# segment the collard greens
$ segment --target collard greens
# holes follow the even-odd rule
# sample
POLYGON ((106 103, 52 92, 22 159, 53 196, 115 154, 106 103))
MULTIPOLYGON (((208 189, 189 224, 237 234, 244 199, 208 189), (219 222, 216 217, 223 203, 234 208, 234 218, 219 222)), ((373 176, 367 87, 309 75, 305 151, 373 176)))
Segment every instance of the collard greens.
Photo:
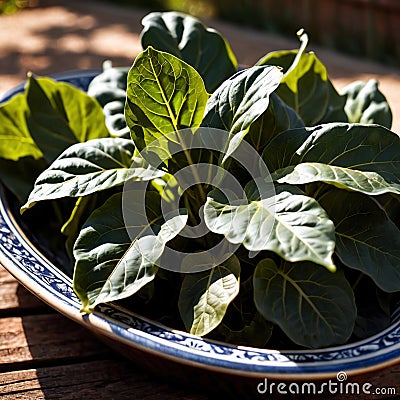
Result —
POLYGON ((306 51, 308 36, 300 32, 301 49, 269 52, 255 65, 238 71, 237 61, 226 39, 191 16, 170 12, 149 14, 143 21, 142 50, 129 69, 110 68, 92 82, 89 90, 99 101, 66 83, 30 76, 26 90, 0 106, 0 160, 3 182, 21 203, 22 218, 33 216, 39 204, 56 204, 55 210, 71 261, 74 289, 82 302, 82 311, 89 313, 101 302, 121 301, 128 307, 193 334, 255 346, 295 346, 315 348, 336 345, 374 334, 389 323, 391 306, 400 294, 400 139, 390 128, 392 117, 390 108, 376 81, 354 83, 338 94, 329 78, 327 70, 314 53, 306 51), (235 249, 222 263, 191 272, 163 269, 159 261, 168 254, 166 248, 189 254, 206 253, 216 243, 224 239, 228 250, 235 249), (215 184, 195 182, 184 187, 175 174, 180 170, 192 169, 199 162, 232 174, 245 191, 233 200, 215 184), (249 171, 234 157, 244 143, 250 144, 272 175, 261 177, 275 189, 266 197, 260 195, 249 171), (180 132, 185 129, 194 137, 202 129, 222 129, 228 133, 220 149, 186 148, 180 132), (209 233, 192 238, 185 233, 196 225, 205 227, 209 233), (179 212, 169 213, 164 210, 179 197, 179 212), (118 129, 109 129, 111 115, 118 116, 118 129), (133 218, 128 224, 124 214, 128 208, 133 218), (161 162, 155 164, 145 157, 152 155, 161 162), (183 147, 179 154, 172 150, 177 144, 183 147))

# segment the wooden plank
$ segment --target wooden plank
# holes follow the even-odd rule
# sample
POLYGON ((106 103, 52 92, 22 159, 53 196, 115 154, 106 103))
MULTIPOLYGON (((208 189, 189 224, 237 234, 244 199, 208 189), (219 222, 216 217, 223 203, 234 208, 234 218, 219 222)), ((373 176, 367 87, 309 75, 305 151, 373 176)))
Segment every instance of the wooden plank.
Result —
POLYGON ((16 280, 5 268, 0 265, 0 316, 15 316, 35 312, 49 310, 51 309, 42 302, 16 281, 16 280))
POLYGON ((3 285, 1 284, 6 283, 15 282, 15 278, 0 264, 0 285, 3 285))
POLYGON ((108 354, 110 350, 85 328, 59 314, 55 313, 54 314, 34 315, 30 315, 19 317, 0 318, 0 370, 5 371, 27 363, 34 364, 46 363, 63 360, 92 357, 99 354, 108 354))
POLYGON ((13 281, 0 283, 0 316, 11 316, 47 310, 49 313, 50 308, 41 301, 16 281, 14 279, 13 281))
POLYGON ((190 390, 175 387, 165 381, 157 380, 154 376, 140 371, 136 371, 127 361, 110 360, 106 360, 43 368, 3 373, 0 374, 0 396, 3 400, 60 399, 65 400, 82 399, 89 400, 93 399, 109 400, 113 399, 124 400, 154 400, 158 399, 167 400, 205 400, 211 398, 196 394, 199 388, 195 387, 190 390))
MULTIPOLYGON (((100 399, 105 400, 133 400, 137 399, 144 400, 170 400, 174 399, 189 400, 207 400, 221 398, 211 394, 206 396, 199 393, 207 388, 207 382, 201 387, 194 385, 190 388, 184 387, 177 387, 178 381, 171 384, 145 372, 136 369, 128 361, 120 360, 104 359, 104 360, 18 371, 4 373, 0 373, 0 397, 4 400, 58 399, 67 400, 79 399, 92 400, 100 399)), ((368 387, 372 394, 365 395, 352 393, 350 388, 348 394, 338 394, 339 389, 336 385, 336 396, 325 387, 325 394, 307 396, 307 398, 316 400, 328 397, 336 400, 349 399, 397 399, 397 395, 389 394, 374 394, 377 388, 390 388, 385 381, 368 387)), ((299 396, 281 396, 277 394, 275 398, 296 398, 299 396)), ((249 399, 259 398, 250 393, 244 398, 249 399)), ((352 384, 357 381, 351 379, 352 384)), ((369 382, 367 378, 363 383, 369 382)))

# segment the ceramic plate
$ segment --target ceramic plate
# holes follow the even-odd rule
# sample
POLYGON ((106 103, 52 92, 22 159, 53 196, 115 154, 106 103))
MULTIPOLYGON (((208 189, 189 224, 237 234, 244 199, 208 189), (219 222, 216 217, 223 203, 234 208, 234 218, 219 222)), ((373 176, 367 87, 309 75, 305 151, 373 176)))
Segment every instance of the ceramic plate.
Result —
MULTIPOLYGON (((257 379, 265 378, 279 380, 307 380, 336 378, 339 371, 354 375, 384 368, 399 362, 400 358, 400 305, 394 313, 392 325, 384 331, 366 340, 343 346, 311 351, 279 351, 230 345, 204 339, 166 327, 113 305, 102 305, 92 314, 83 316, 80 312, 80 303, 73 291, 71 279, 64 274, 44 257, 28 240, 10 212, 3 189, 0 195, 0 262, 16 279, 39 298, 61 313, 82 324, 95 333, 104 337, 124 354, 130 354, 146 356, 155 356, 161 362, 172 362, 179 367, 195 369, 210 374, 215 371, 218 375, 257 379)), ((89 81, 99 72, 85 71, 58 75, 57 79, 69 82, 86 91, 89 81)), ((2 98, 7 99, 16 92, 22 90, 23 86, 20 86, 2 98)))

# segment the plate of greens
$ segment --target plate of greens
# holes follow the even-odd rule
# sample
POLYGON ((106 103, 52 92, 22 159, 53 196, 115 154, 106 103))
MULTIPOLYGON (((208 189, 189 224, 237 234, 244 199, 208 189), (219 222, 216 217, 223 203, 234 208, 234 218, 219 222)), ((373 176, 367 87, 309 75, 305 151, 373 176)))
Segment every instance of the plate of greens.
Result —
POLYGON ((353 82, 339 94, 330 80, 326 68, 313 52, 306 52, 308 36, 299 31, 300 49, 269 52, 254 65, 240 69, 228 42, 217 32, 185 13, 151 13, 143 19, 142 50, 130 67, 115 67, 105 62, 102 70, 69 72, 50 77, 28 76, 27 82, 4 95, 0 107, 0 163, 2 188, 0 214, 0 262, 26 287, 57 310, 85 326, 134 359, 145 353, 144 364, 162 374, 183 376, 189 368, 232 380, 236 391, 243 382, 264 379, 293 381, 339 379, 339 371, 355 376, 400 362, 400 137, 391 130, 392 112, 376 81, 353 82))

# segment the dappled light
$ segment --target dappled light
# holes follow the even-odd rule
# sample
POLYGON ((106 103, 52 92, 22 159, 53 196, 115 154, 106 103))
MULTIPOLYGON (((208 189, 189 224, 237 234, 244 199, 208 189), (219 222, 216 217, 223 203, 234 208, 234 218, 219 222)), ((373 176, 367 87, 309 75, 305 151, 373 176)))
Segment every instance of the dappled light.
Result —
POLYGON ((110 59, 117 65, 130 65, 141 48, 139 44, 139 33, 141 29, 141 21, 144 11, 135 13, 126 13, 120 8, 110 13, 110 6, 99 4, 94 10, 92 5, 79 4, 75 3, 73 7, 63 6, 38 7, 33 9, 25 10, 11 16, 5 15, 0 16, 0 56, 0 73, 2 77, 0 84, 0 93, 25 80, 27 72, 31 71, 38 75, 45 75, 64 71, 82 69, 100 69, 104 60, 110 59))

